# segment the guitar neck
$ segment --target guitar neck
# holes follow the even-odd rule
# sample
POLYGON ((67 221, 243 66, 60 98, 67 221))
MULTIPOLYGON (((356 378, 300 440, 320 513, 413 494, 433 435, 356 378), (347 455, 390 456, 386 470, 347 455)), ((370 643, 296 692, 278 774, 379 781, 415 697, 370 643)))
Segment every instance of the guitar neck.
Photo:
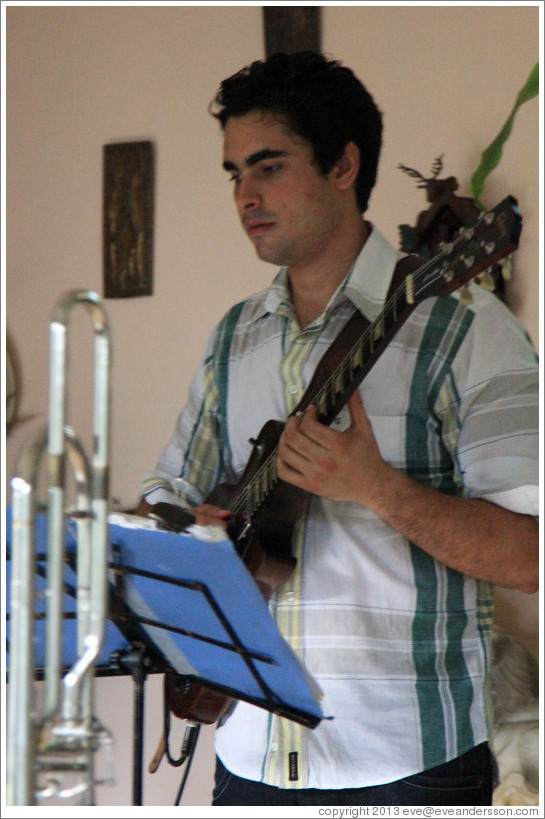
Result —
POLYGON ((327 362, 323 360, 317 370, 304 395, 292 414, 298 415, 303 414, 310 405, 316 405, 319 421, 329 426, 356 389, 372 368, 416 306, 414 298, 414 281, 413 274, 409 274, 403 283, 388 301, 377 319, 370 323, 357 311, 334 343, 337 347, 337 353, 341 360, 329 373, 327 362))

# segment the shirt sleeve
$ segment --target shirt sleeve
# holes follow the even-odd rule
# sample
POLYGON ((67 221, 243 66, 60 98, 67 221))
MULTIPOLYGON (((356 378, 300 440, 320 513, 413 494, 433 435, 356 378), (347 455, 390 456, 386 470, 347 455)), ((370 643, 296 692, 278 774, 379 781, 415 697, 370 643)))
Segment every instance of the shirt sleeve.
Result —
POLYGON ((472 324, 453 364, 451 387, 456 429, 454 459, 465 497, 484 498, 516 512, 538 515, 539 449, 539 375, 537 356, 527 335, 512 313, 497 299, 476 312, 472 324))
POLYGON ((218 392, 213 364, 214 334, 212 334, 197 371, 192 380, 186 404, 178 415, 172 435, 161 453, 155 470, 144 475, 142 485, 142 495, 150 505, 162 501, 188 506, 195 506, 205 501, 207 495, 221 481, 223 473, 223 455, 218 422, 218 392))

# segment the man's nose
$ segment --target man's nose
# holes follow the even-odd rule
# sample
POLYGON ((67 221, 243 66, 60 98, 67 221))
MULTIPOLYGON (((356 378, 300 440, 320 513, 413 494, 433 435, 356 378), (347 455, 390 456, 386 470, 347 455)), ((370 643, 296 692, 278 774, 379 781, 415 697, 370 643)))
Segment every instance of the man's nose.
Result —
POLYGON ((262 200, 261 194, 255 180, 251 176, 243 177, 237 183, 235 191, 235 197, 238 208, 241 213, 261 206, 262 200))

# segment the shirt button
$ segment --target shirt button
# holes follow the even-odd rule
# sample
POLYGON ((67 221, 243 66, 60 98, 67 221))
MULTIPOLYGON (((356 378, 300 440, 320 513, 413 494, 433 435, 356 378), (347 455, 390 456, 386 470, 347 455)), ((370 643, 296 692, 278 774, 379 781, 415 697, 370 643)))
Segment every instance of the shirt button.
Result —
POLYGON ((291 591, 286 594, 286 597, 289 603, 292 604, 295 600, 295 593, 292 591, 291 591))
POLYGON ((299 390, 298 386, 295 384, 293 384, 289 386, 289 393, 293 395, 297 394, 299 390))
POLYGON ((273 752, 277 752, 279 747, 277 743, 272 743, 271 746, 271 751, 273 752))

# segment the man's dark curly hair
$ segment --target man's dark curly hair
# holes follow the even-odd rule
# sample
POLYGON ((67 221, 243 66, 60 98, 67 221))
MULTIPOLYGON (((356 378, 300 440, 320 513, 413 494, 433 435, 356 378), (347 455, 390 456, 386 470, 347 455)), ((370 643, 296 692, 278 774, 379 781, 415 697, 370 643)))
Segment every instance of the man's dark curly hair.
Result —
POLYGON ((315 162, 323 174, 327 174, 342 156, 348 142, 353 141, 359 147, 361 166, 357 181, 356 191, 358 204, 362 213, 367 210, 370 194, 376 180, 378 163, 382 142, 382 115, 370 94, 349 68, 342 66, 340 62, 309 51, 292 54, 276 53, 264 61, 255 61, 221 83, 217 93, 210 105, 210 113, 219 120, 223 129, 230 117, 242 116, 255 110, 269 111, 284 117, 290 131, 310 143, 313 148, 315 162))

